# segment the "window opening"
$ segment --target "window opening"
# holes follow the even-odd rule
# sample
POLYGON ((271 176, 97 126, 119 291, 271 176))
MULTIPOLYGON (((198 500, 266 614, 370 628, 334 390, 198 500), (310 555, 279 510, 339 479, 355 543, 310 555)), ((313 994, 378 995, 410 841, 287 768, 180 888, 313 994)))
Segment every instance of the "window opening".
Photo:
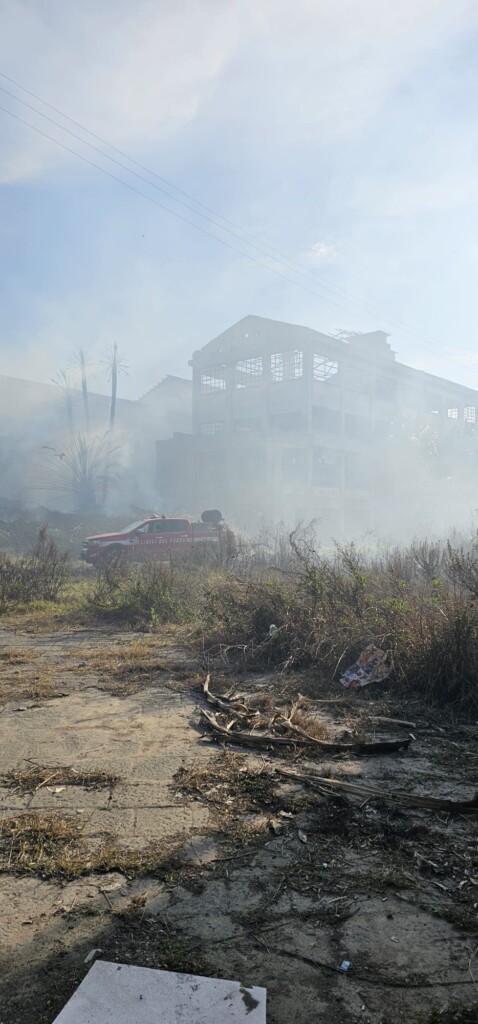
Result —
POLYGON ((303 374, 303 355, 302 351, 296 350, 285 352, 271 354, 271 372, 272 380, 277 382, 290 381, 300 378, 303 374))
POLYGON ((263 364, 262 357, 260 356, 238 361, 235 363, 235 388, 240 389, 260 385, 263 372, 263 364))
POLYGON ((226 369, 224 363, 215 367, 211 367, 201 371, 200 380, 200 387, 201 393, 212 393, 226 389, 225 371, 226 369))
POLYGON ((345 383, 346 387, 355 392, 362 393, 367 393, 368 389, 368 379, 366 373, 359 369, 352 367, 347 367, 345 375, 345 383))
POLYGON ((313 376, 316 381, 324 381, 334 377, 338 372, 338 362, 320 354, 314 353, 313 362, 313 376))
POLYGON ((205 422, 200 424, 200 431, 201 435, 211 435, 220 434, 224 433, 224 421, 215 421, 213 422, 205 422))

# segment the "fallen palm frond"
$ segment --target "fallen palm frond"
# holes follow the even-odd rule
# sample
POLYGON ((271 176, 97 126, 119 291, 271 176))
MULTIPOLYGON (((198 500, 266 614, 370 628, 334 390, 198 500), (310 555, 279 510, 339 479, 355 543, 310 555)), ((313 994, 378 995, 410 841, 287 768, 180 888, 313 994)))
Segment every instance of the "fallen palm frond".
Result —
MULTIPOLYGON (((259 713, 232 697, 219 698, 209 690, 210 677, 209 673, 203 685, 203 691, 207 701, 221 710, 213 713, 202 707, 201 715, 213 733, 224 741, 249 747, 276 748, 304 746, 321 750, 328 753, 383 754, 409 749, 411 738, 370 742, 360 741, 343 742, 338 740, 319 738, 312 734, 312 729, 317 728, 311 715, 310 719, 311 731, 296 723, 293 718, 298 709, 294 706, 286 716, 280 708, 276 708, 266 721, 262 721, 259 713)), ((323 725, 321 731, 326 731, 323 725)))
POLYGON ((307 773, 294 770, 275 768, 276 774, 291 780, 308 784, 324 794, 330 795, 331 792, 344 792, 364 798, 380 800, 414 807, 459 814, 474 813, 478 812, 478 791, 472 799, 464 801, 441 798, 421 796, 398 790, 388 791, 364 784, 322 777, 312 772, 307 773))

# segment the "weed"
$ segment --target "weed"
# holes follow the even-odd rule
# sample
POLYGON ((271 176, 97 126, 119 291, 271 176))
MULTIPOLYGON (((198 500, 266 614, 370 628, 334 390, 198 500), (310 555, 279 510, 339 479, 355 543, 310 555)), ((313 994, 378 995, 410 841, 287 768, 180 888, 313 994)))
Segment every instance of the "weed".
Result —
POLYGON ((122 556, 118 556, 100 567, 95 586, 88 597, 88 608, 99 617, 108 621, 118 620, 136 625, 156 626, 160 623, 186 621, 191 614, 191 601, 197 576, 185 566, 176 567, 152 561, 138 567, 122 556))
POLYGON ((0 553, 0 612, 35 600, 56 601, 67 580, 69 554, 60 551, 54 540, 48 536, 47 527, 43 526, 39 531, 36 541, 28 555, 15 558, 5 553, 0 553))

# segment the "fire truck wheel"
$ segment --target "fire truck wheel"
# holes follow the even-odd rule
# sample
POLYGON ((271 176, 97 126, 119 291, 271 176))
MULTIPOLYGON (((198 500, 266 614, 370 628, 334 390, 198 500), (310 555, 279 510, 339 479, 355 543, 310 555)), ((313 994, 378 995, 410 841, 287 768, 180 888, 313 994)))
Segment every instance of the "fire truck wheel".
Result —
POLYGON ((126 557, 123 546, 112 544, 106 548, 98 558, 96 562, 97 568, 102 568, 111 563, 117 560, 122 556, 126 557))

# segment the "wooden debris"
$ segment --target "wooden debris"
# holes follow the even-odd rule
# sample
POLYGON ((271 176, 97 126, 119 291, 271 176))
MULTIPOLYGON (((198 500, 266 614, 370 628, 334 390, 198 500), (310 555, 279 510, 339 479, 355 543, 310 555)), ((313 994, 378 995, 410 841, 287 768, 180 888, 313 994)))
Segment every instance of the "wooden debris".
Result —
POLYGON ((334 791, 340 791, 356 795, 362 798, 375 799, 407 806, 459 814, 478 813, 478 791, 470 801, 457 801, 446 798, 425 797, 398 790, 388 791, 367 785, 323 777, 311 772, 306 773, 294 770, 275 768, 275 773, 291 780, 304 782, 319 790, 320 792, 329 794, 334 791))
POLYGON ((222 699, 216 695, 211 693, 209 688, 210 680, 210 673, 208 673, 203 684, 203 692, 208 702, 222 710, 230 712, 233 708, 236 714, 239 712, 248 713, 247 707, 238 700, 232 697, 226 697, 222 699))
POLYGON ((374 716, 370 719, 373 724, 390 725, 412 729, 417 728, 415 723, 403 720, 381 716, 374 716))
MULTIPOLYGON (((233 727, 237 724, 238 720, 231 719, 226 727, 219 723, 216 715, 203 708, 201 714, 215 734, 224 739, 235 744, 255 747, 290 746, 294 746, 298 745, 298 741, 292 737, 278 736, 267 733, 254 733, 246 732, 242 730, 234 732, 233 727)), ((305 741, 301 741, 301 745, 304 745, 305 741)), ((310 746, 312 741, 308 741, 310 746)))
POLYGON ((328 753, 364 754, 368 755, 383 754, 409 749, 411 738, 365 742, 352 741, 348 742, 320 739, 311 735, 300 726, 292 721, 293 708, 287 718, 278 708, 267 724, 267 731, 260 731, 256 712, 248 709, 246 705, 232 698, 219 698, 210 691, 210 675, 209 672, 202 687, 207 701, 217 707, 224 717, 224 713, 231 717, 221 721, 217 712, 213 713, 205 708, 201 708, 201 715, 213 733, 222 740, 249 747, 260 747, 264 748, 305 746, 322 750, 328 753))

